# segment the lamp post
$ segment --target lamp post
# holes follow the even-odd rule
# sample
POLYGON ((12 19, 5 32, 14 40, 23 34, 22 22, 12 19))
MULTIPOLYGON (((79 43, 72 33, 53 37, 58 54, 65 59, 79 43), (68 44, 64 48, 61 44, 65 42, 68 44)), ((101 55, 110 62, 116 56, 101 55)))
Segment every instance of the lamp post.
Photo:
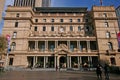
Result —
POLYGON ((10 35, 6 35, 7 43, 7 51, 6 62, 5 67, 7 70, 8 64, 9 55, 10 47, 10 35))

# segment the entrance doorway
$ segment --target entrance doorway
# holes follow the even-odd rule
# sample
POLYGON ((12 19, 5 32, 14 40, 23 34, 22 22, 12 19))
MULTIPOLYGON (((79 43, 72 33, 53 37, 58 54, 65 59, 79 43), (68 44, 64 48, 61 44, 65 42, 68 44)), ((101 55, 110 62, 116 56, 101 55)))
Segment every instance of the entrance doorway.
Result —
POLYGON ((28 63, 28 67, 33 67, 33 57, 31 56, 29 57, 27 57, 28 63))
POLYGON ((59 61, 60 68, 66 68, 67 67, 66 64, 67 66, 66 62, 67 62, 66 56, 61 56, 59 60, 60 62, 59 61))

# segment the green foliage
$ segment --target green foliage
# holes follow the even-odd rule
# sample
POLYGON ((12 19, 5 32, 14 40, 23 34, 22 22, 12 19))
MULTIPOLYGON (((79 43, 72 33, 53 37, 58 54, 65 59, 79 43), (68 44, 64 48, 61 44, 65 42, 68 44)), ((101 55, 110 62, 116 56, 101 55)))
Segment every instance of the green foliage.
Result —
POLYGON ((3 53, 5 51, 7 43, 6 38, 2 36, 0 36, 0 53, 3 53))

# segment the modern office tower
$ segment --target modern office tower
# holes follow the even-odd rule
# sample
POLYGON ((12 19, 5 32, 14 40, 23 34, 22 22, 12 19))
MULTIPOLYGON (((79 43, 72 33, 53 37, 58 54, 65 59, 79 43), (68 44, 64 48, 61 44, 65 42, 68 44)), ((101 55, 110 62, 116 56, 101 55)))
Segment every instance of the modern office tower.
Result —
POLYGON ((33 7, 31 8, 38 7, 50 7, 51 1, 52 0, 14 0, 14 6, 25 7, 33 7))
POLYGON ((5 0, 0 0, 0 22, 2 20, 2 16, 4 8, 5 2, 5 0))
MULTIPOLYGON (((43 68, 56 68, 57 65, 61 68, 67 69, 69 68, 78 69, 86 67, 95 68, 99 61, 104 63, 108 63, 109 65, 120 66, 120 52, 118 52, 118 47, 117 36, 116 36, 119 31, 118 26, 117 17, 116 15, 114 6, 93 6, 91 11, 88 11, 86 7, 36 7, 34 10, 30 7, 18 7, 8 6, 8 7, 6 11, 6 15, 4 18, 4 26, 2 34, 5 36, 9 34, 11 38, 10 43, 11 50, 9 54, 9 64, 7 65, 14 66, 26 67, 43 68)), ((6 53, 4 56, 6 57, 6 53)))
POLYGON ((120 28, 120 7, 119 5, 116 9, 116 14, 118 18, 119 30, 120 28))

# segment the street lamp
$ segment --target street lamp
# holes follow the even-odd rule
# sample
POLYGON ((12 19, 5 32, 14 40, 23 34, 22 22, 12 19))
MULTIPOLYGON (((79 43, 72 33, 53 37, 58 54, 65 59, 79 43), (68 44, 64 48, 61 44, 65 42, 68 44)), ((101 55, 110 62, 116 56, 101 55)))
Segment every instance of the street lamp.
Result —
POLYGON ((10 35, 6 35, 7 43, 7 51, 6 62, 5 67, 7 70, 9 56, 10 48, 10 39, 11 41, 10 35))

